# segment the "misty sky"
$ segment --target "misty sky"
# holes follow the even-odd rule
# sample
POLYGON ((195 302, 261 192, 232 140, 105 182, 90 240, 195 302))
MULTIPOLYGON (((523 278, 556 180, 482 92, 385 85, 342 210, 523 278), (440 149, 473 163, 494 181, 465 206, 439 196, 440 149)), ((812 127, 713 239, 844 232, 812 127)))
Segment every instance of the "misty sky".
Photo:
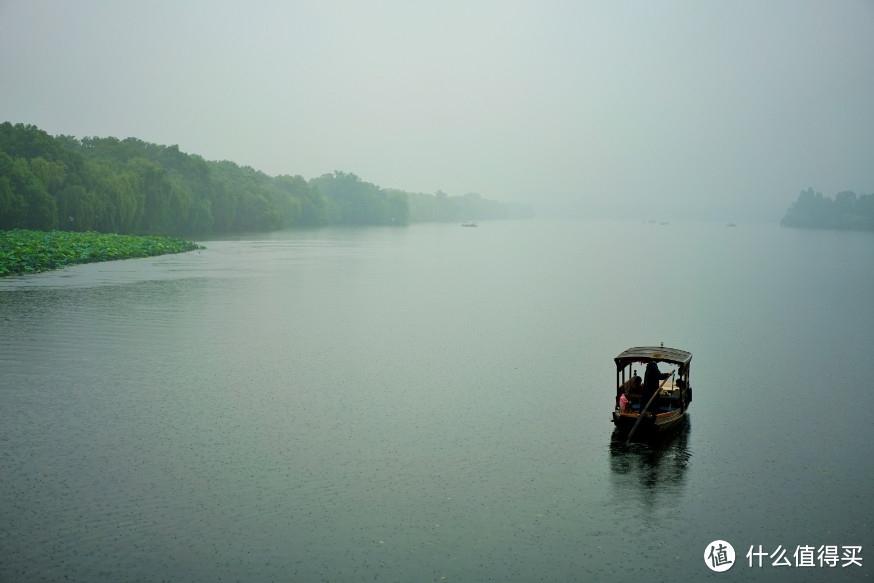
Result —
POLYGON ((417 192, 478 193, 489 199, 532 202, 539 214, 557 212, 637 218, 780 219, 801 190, 811 187, 830 197, 842 190, 874 193, 874 0, 601 1, 289 1, 285 2, 0 0, 0 121, 35 124, 52 135, 136 137, 215 160, 226 159, 273 174, 299 174, 309 179, 339 169, 381 186, 417 192))

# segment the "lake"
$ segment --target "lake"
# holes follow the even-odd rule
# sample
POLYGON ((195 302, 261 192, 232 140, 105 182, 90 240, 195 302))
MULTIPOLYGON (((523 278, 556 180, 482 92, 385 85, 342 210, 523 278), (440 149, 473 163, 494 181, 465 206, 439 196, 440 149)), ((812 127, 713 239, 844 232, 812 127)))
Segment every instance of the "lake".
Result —
POLYGON ((207 249, 184 254, 72 267, 61 271, 0 280, 0 581, 452 581, 869 580, 872 566, 874 393, 874 233, 790 230, 777 225, 538 220, 481 222, 477 229, 448 224, 285 231, 202 243, 207 249), (613 434, 614 357, 629 346, 660 344, 692 351, 691 382, 695 392, 687 424, 662 442, 625 444, 613 434), (719 539, 734 546, 736 563, 725 573, 712 572, 704 556, 719 539), (748 550, 766 552, 762 566, 749 566, 748 550), (821 551, 815 566, 804 566, 806 547, 821 551), (838 554, 834 568, 818 561, 838 554))

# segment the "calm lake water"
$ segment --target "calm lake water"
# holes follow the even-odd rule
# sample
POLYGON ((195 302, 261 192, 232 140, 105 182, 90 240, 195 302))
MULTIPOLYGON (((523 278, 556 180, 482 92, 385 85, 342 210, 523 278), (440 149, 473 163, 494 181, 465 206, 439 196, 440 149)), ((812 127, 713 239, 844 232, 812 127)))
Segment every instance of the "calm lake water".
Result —
POLYGON ((204 243, 208 249, 180 255, 78 266, 46 274, 0 280, 0 581, 304 581, 467 581, 870 580, 874 561, 874 507, 869 500, 874 474, 874 369, 874 233, 792 231, 773 225, 747 225, 533 220, 482 223, 475 230, 452 224, 282 232, 204 243), (687 426, 663 443, 623 445, 613 434, 614 356, 629 346, 663 343, 691 351, 694 398, 687 426), (802 546, 860 546, 861 566, 795 567, 793 553, 802 546), (711 572, 703 556, 713 540, 729 541, 738 555, 726 573, 711 572), (758 544, 770 555, 782 547, 793 566, 748 566, 746 552, 758 544))

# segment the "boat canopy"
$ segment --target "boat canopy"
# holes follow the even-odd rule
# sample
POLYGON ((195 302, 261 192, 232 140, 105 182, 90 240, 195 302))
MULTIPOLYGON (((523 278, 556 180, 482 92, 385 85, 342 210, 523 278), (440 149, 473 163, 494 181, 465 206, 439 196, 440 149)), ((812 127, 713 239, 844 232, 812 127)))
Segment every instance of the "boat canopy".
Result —
POLYGON ((659 347, 652 346, 648 347, 635 347, 625 350, 614 359, 618 368, 622 368, 633 362, 641 362, 656 361, 672 363, 685 367, 688 366, 692 358, 692 354, 686 351, 678 349, 660 346, 659 347))

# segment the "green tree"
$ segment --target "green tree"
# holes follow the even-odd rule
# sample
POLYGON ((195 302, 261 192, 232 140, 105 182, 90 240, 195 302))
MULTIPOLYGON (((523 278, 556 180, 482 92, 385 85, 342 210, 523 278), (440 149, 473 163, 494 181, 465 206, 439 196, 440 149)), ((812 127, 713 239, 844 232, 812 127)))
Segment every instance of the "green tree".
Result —
POLYGON ((11 172, 9 177, 12 190, 21 196, 25 204, 24 228, 35 230, 50 230, 56 228, 58 223, 57 208, 55 201, 48 193, 42 184, 33 173, 27 161, 23 158, 15 158, 12 163, 11 172))
POLYGON ((63 162, 51 160, 47 160, 41 156, 30 159, 30 168, 34 175, 40 182, 44 189, 53 197, 65 186, 67 181, 66 172, 66 167, 63 162))
POLYGON ((33 125, 5 123, 0 124, 0 151, 6 152, 11 158, 23 158, 29 161, 38 157, 62 163, 70 174, 74 175, 78 173, 84 161, 80 154, 66 147, 65 142, 54 138, 44 131, 33 125))
POLYGON ((129 160, 126 166, 136 178, 137 187, 142 196, 144 213, 140 222, 140 231, 147 234, 173 234, 176 228, 175 216, 186 216, 190 205, 190 193, 185 192, 180 186, 169 179, 166 170, 143 157, 136 157, 129 160))
POLYGON ((188 219, 185 232, 198 235, 208 235, 213 231, 214 225, 214 219, 212 213, 212 201, 208 198, 198 198, 193 201, 189 210, 188 219))
MULTIPOLYGON (((281 175, 276 177, 230 162, 207 162, 202 157, 181 152, 178 145, 156 145, 136 138, 54 137, 34 126, 4 122, 0 128, 0 180, 0 224, 6 228, 59 225, 63 229, 145 234, 226 233, 243 230, 267 230, 283 227, 318 226, 330 223, 355 224, 407 224, 411 221, 500 218, 510 216, 509 207, 472 194, 451 198, 441 191, 434 196, 381 188, 350 173, 338 171, 307 181, 300 176, 281 175)), ((848 221, 858 224, 862 200, 858 199, 848 221)))
POLYGON ((405 203, 397 199, 391 207, 387 194, 374 184, 363 181, 355 174, 336 171, 332 174, 325 174, 310 181, 329 202, 328 208, 331 222, 346 224, 391 224, 395 209, 398 215, 404 214, 401 208, 405 203))
POLYGON ((10 230, 23 227, 26 221, 27 209, 27 204, 24 198, 13 185, 13 170, 14 162, 12 158, 4 152, 0 151, 0 230, 10 230))
POLYGON ((407 194, 397 192, 386 194, 387 207, 390 220, 393 224, 405 226, 409 224, 410 218, 410 207, 407 194))
POLYGON ((232 232, 236 221, 237 198, 227 180, 223 178, 217 178, 215 184, 215 193, 211 202, 210 208, 212 213, 214 231, 218 233, 227 233, 232 232))
POLYGON ((70 212, 68 217, 72 217, 75 230, 85 230, 91 228, 102 232, 128 234, 137 232, 144 215, 145 198, 140 189, 137 175, 132 171, 123 170, 119 164, 110 159, 87 160, 85 176, 86 194, 74 190, 67 194, 80 197, 74 212, 70 212))
POLYGON ((280 175, 270 180, 269 184, 284 220, 282 226, 320 226, 328 223, 327 207, 325 199, 321 196, 317 188, 311 185, 301 176, 280 175))

